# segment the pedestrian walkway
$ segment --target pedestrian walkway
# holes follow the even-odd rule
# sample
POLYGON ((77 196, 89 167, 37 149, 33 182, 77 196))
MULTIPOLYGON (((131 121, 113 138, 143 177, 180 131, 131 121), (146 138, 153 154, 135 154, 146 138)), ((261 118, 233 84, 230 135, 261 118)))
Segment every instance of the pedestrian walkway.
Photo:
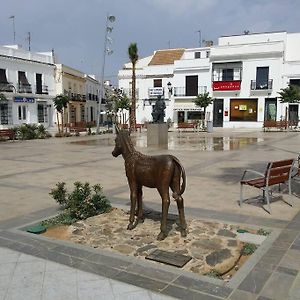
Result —
POLYGON ((49 261, 8 249, 0 247, 0 300, 77 300, 99 299, 108 300, 135 300, 167 300, 172 298, 154 293, 138 287, 111 279, 81 271, 64 265, 49 261))
MULTIPOLYGON (((289 158, 296 158, 300 147, 300 134, 293 132, 266 133, 240 130, 236 131, 217 130, 212 134, 203 133, 185 134, 179 138, 176 133, 169 133, 175 145, 171 150, 138 149, 145 153, 155 154, 170 153, 176 155, 182 162, 185 167, 187 176, 187 188, 184 194, 186 216, 209 220, 260 227, 270 229, 273 237, 268 239, 251 257, 248 264, 227 283, 223 281, 202 276, 195 276, 174 268, 161 265, 153 266, 149 262, 138 260, 132 257, 111 255, 99 250, 31 235, 19 229, 54 215, 58 207, 49 194, 50 189, 58 182, 66 182, 69 188, 76 181, 88 181, 92 184, 99 183, 103 186, 104 192, 114 205, 128 206, 129 202, 127 183, 122 159, 115 159, 111 157, 114 141, 113 135, 71 137, 66 139, 59 139, 24 141, 1 143, 0 160, 0 299, 34 300, 43 299, 166 299, 170 296, 180 299, 215 300, 219 299, 242 300, 300 300, 300 180, 293 181, 292 196, 282 193, 271 204, 273 215, 267 214, 260 206, 249 203, 239 207, 239 180, 244 169, 264 170, 267 162, 289 158), (214 151, 203 151, 191 146, 197 143, 196 135, 209 141, 213 137, 219 138, 226 147, 209 147, 214 151), (245 143, 244 137, 253 138, 251 143, 245 143), (240 139, 242 147, 237 147, 235 138, 240 139), (293 203, 293 207, 287 205, 284 201, 293 203), (85 143, 97 139, 97 143, 85 143)), ((144 195, 145 205, 160 212, 161 204, 157 191, 145 189, 144 195)), ((170 207, 170 213, 176 213, 176 204, 172 203, 170 207)), ((248 196, 258 195, 249 190, 248 196)))

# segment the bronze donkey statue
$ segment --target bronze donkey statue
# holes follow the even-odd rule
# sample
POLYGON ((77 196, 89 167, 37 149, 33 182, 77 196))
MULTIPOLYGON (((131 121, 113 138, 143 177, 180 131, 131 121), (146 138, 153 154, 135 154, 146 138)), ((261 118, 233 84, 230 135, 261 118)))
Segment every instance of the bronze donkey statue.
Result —
POLYGON ((169 188, 173 191, 172 197, 176 200, 179 214, 179 218, 181 229, 181 234, 184 238, 187 233, 186 231, 187 227, 185 219, 183 199, 181 195, 184 193, 186 185, 186 178, 185 171, 179 160, 175 157, 171 155, 148 156, 136 151, 130 138, 130 132, 126 130, 119 130, 117 127, 117 136, 115 140, 115 147, 112 153, 113 157, 118 157, 121 153, 125 161, 125 168, 130 190, 130 198, 131 202, 129 222, 127 229, 131 230, 136 227, 137 224, 144 221, 142 203, 142 187, 144 186, 157 189, 162 199, 162 208, 161 231, 156 239, 163 240, 167 235, 167 218, 170 201, 169 188), (137 208, 137 218, 135 222, 136 206, 137 208), (180 186, 181 176, 182 178, 182 185, 180 186))

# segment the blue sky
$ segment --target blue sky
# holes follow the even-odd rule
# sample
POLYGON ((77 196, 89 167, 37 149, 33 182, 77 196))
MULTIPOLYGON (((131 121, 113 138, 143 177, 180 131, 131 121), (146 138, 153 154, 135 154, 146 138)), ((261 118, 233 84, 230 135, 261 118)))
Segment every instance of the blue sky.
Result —
POLYGON ((180 47, 187 48, 199 46, 199 35, 197 31, 201 29, 201 38, 205 40, 212 40, 216 43, 218 37, 222 35, 239 34, 246 30, 253 32, 276 31, 285 30, 289 32, 300 32, 300 0, 201 0, 74 0, 11 0, 1 4, 0 19, 0 45, 13 44, 13 29, 11 16, 15 15, 16 42, 26 48, 28 47, 27 32, 31 32, 31 47, 33 51, 46 51, 54 48, 60 62, 88 73, 97 75, 101 73, 106 14, 109 13, 117 16, 111 36, 113 40, 113 55, 107 56, 105 68, 105 77, 116 83, 118 70, 128 61, 127 48, 132 41, 137 43, 140 57, 149 56, 155 49, 174 48, 180 47))

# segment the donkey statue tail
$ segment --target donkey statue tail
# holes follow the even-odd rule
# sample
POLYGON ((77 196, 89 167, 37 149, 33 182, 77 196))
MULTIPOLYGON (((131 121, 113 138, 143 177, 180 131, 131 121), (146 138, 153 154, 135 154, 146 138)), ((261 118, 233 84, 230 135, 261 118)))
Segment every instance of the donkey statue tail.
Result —
POLYGON ((186 177, 185 170, 183 166, 179 160, 179 159, 174 156, 172 156, 172 157, 174 161, 177 165, 180 171, 180 174, 182 178, 182 184, 180 188, 180 191, 178 196, 180 196, 184 193, 186 186, 186 177))

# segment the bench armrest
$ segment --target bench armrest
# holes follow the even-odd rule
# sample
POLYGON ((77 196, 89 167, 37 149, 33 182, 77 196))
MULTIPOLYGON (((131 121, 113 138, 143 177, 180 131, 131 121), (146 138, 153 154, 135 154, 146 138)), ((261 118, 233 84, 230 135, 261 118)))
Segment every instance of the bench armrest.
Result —
POLYGON ((261 176, 261 177, 265 177, 265 174, 262 173, 254 170, 248 169, 246 169, 243 174, 241 180, 243 180, 247 173, 250 173, 261 176))

